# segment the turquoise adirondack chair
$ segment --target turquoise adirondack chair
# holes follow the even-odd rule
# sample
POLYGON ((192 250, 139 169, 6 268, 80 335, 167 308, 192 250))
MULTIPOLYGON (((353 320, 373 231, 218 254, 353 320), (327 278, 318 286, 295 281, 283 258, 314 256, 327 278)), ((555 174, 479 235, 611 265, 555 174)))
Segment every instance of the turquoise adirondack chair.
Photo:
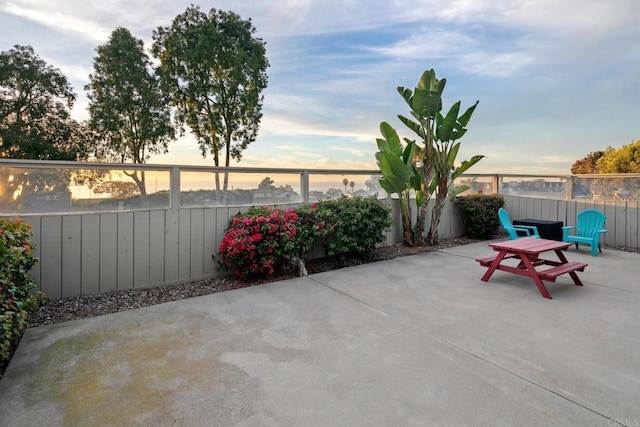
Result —
POLYGON ((500 208, 498 212, 499 218, 502 226, 509 236, 509 240, 513 240, 521 237, 525 237, 540 238, 537 228, 534 226, 517 225, 513 225, 510 220, 507 212, 504 208, 500 208), (520 232, 524 235, 519 235, 518 232, 520 232))
POLYGON ((606 217, 604 214, 596 210, 586 210, 579 213, 577 217, 577 226, 567 226, 563 227, 563 242, 574 242, 577 250, 580 244, 591 245, 591 256, 597 256, 598 249, 601 252, 600 236, 608 231, 604 228, 606 217), (575 234, 569 234, 569 230, 575 230, 575 234))

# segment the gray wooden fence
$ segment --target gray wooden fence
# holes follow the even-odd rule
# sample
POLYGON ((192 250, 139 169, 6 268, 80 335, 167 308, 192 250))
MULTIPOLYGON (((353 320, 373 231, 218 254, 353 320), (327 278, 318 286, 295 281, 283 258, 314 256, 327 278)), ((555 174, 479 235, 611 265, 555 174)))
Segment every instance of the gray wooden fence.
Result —
MULTIPOLYGON (((31 273, 38 282, 42 291, 52 299, 103 293, 116 290, 167 285, 213 277, 219 274, 215 257, 229 221, 235 214, 249 207, 236 207, 184 208, 99 213, 30 215, 21 217, 31 225, 34 234, 33 242, 36 246, 35 254, 41 261, 33 267, 31 273)), ((461 235, 463 230, 452 204, 448 203, 439 228, 440 235, 445 238, 461 235)), ((386 245, 402 242, 402 228, 395 225, 386 235, 386 245)), ((401 224, 399 208, 396 201, 387 200, 391 205, 395 224, 401 224)), ((285 209, 296 205, 278 205, 285 209)))
POLYGON ((216 254, 230 218, 246 207, 214 207, 210 208, 192 208, 85 214, 33 215, 22 217, 32 227, 36 249, 35 253, 40 259, 31 272, 45 294, 53 299, 82 295, 96 294, 117 290, 172 284, 218 276, 216 262, 212 255, 216 254))
POLYGON ((579 200, 557 200, 511 196, 503 196, 505 200, 505 208, 509 213, 511 219, 524 218, 534 218, 539 219, 561 221, 566 225, 576 225, 577 214, 586 209, 595 209, 604 213, 607 217, 605 226, 608 231, 604 236, 604 243, 624 247, 636 249, 640 248, 640 226, 639 216, 640 206, 638 202, 579 200))
MULTIPOLYGON (((40 259, 31 272, 45 294, 54 299, 102 293, 115 290, 167 285, 213 277, 219 274, 214 257, 230 218, 248 207, 209 207, 78 214, 27 215, 22 218, 33 228, 36 254, 40 259)), ((639 248, 639 207, 637 202, 606 202, 554 200, 513 196, 504 196, 506 208, 512 219, 529 218, 560 220, 566 225, 574 225, 578 213, 585 209, 598 209, 607 215, 605 243, 634 248, 639 248)), ((439 227, 440 238, 458 237, 464 234, 461 216, 454 203, 448 202, 439 227)), ((401 219, 398 204, 392 201, 394 226, 387 236, 387 244, 402 243, 401 219)), ((295 205, 280 205, 285 209, 295 205)))

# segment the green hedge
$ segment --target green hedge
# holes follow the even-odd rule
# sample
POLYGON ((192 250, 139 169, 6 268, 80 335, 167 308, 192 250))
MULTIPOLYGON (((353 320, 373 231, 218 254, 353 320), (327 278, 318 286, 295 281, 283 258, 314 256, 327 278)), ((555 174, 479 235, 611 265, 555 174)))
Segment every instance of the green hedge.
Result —
POLYGON ((30 309, 46 302, 46 298, 39 292, 34 292, 38 287, 37 282, 27 273, 38 260, 33 255, 33 246, 30 242, 32 234, 29 224, 25 223, 19 219, 0 219, 0 361, 3 366, 11 357, 22 335, 28 326, 27 321, 27 314, 30 309))
POLYGON ((466 235, 471 238, 489 239, 493 237, 497 234, 500 224, 498 216, 498 210, 504 206, 504 197, 497 195, 474 195, 456 198, 456 203, 460 210, 461 210, 466 231, 466 235))
POLYGON ((384 232, 392 226, 391 210, 375 197, 359 198, 348 198, 344 197, 336 200, 322 201, 315 204, 302 206, 296 209, 283 210, 266 208, 252 208, 247 212, 236 215, 230 222, 222 242, 219 247, 219 266, 241 279, 271 276, 291 266, 292 259, 308 260, 309 251, 317 244, 322 244, 326 255, 343 261, 350 254, 367 252, 385 240, 384 232))
POLYGON ((350 254, 361 254, 373 249, 379 244, 385 241, 384 232, 389 230, 392 226, 391 211, 389 207, 373 196, 362 198, 350 198, 344 197, 334 200, 329 200, 318 203, 318 208, 322 212, 327 223, 332 226, 325 240, 324 249, 328 256, 343 260, 350 254))

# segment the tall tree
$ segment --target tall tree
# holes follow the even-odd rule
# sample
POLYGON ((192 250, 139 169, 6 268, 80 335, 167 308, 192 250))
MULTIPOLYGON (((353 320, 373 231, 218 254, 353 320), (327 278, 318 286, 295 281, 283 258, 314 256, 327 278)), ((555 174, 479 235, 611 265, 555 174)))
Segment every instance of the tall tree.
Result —
MULTIPOLYGON (((0 158, 51 160, 71 160, 84 159, 86 155, 86 137, 88 129, 85 123, 79 123, 69 116, 76 96, 67 79, 59 70, 47 64, 36 54, 31 46, 16 45, 11 49, 0 53, 0 158)), ((0 168, 0 202, 12 211, 18 212, 23 208, 27 210, 36 197, 44 197, 42 193, 60 193, 68 194, 68 185, 72 177, 70 172, 65 170, 44 169, 0 168)))
POLYGON ((599 159, 604 155, 604 151, 596 151, 589 154, 585 157, 574 162, 571 168, 571 174, 595 174, 599 173, 597 164, 599 159))
POLYGON ((42 159, 75 160, 79 157, 84 157, 84 151, 81 142, 74 138, 74 133, 78 123, 70 118, 70 112, 76 97, 66 77, 57 69, 47 64, 36 54, 31 46, 16 45, 8 51, 0 52, 0 157, 24 159, 42 159))
MULTIPOLYGON (((266 69, 268 65, 264 42, 259 38, 254 37, 255 29, 250 20, 244 20, 237 14, 213 9, 207 14, 201 12, 199 7, 192 5, 182 14, 177 16, 170 27, 159 27, 153 34, 154 42, 152 52, 160 62, 159 73, 177 111, 176 118, 180 125, 189 125, 198 142, 204 158, 209 153, 213 156, 214 166, 221 166, 221 156, 224 155, 224 166, 229 167, 231 158, 241 161, 243 150, 255 140, 262 115, 263 90, 267 87, 266 69)), ((222 190, 226 194, 229 176, 225 172, 222 190)), ((216 173, 216 193, 220 195, 220 178, 216 173)))
POLYGON ((640 140, 623 146, 617 149, 609 147, 601 157, 597 161, 597 167, 600 173, 640 173, 640 140))
MULTIPOLYGON (((116 28, 112 33, 107 43, 98 47, 89 84, 85 87, 89 97, 90 126, 100 135, 103 142, 95 147, 96 159, 142 164, 153 154, 168 152, 168 143, 175 138, 175 131, 171 123, 170 107, 161 90, 159 79, 153 73, 149 56, 145 52, 142 40, 135 38, 126 28, 116 28)), ((144 204, 146 202, 146 191, 144 171, 134 171, 124 173, 133 179, 137 186, 144 204)))
POLYGON ((258 189, 274 189, 275 187, 274 182, 271 178, 267 176, 258 184, 258 189))

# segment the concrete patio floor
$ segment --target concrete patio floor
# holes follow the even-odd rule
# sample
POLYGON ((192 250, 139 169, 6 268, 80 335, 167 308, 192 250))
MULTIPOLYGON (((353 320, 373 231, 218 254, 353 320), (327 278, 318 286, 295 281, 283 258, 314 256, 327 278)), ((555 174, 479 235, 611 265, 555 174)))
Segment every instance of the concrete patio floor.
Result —
POLYGON ((640 254, 607 250, 593 259, 587 247, 567 252, 568 259, 590 264, 580 275, 585 287, 577 287, 565 277, 547 285, 553 300, 544 299, 530 279, 497 271, 488 283, 479 280, 485 269, 473 260, 492 253, 486 242, 474 244, 140 309, 28 330, 0 384, 0 424, 4 426, 120 426, 124 425, 233 426, 304 426, 511 425, 640 426, 640 254))

